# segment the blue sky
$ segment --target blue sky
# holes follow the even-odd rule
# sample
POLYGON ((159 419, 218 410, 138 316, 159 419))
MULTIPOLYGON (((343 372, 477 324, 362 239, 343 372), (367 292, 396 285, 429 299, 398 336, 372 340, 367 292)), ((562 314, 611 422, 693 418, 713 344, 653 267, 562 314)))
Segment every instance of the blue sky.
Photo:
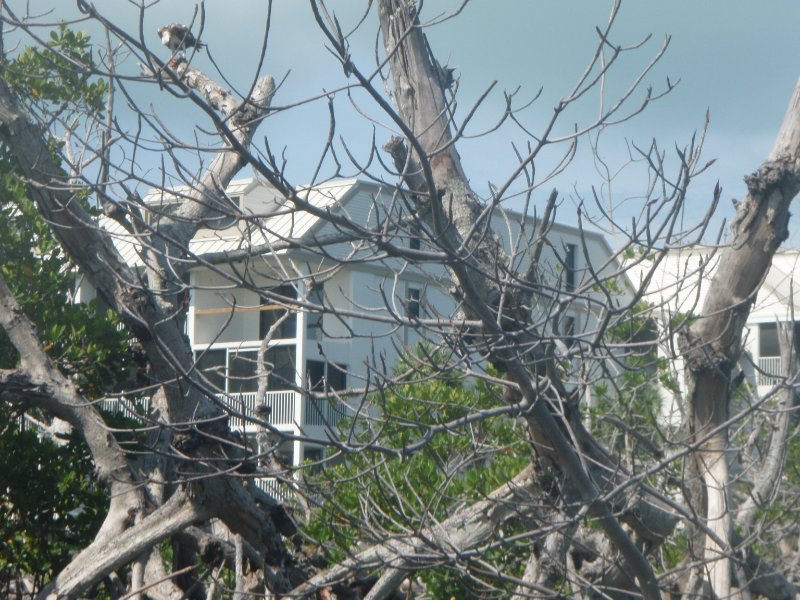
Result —
MULTIPOLYGON (((608 80, 608 101, 657 53, 667 34, 672 38, 666 54, 645 81, 659 91, 668 79, 680 82, 673 92, 631 122, 602 133, 600 154, 614 171, 626 162, 631 143, 646 147, 654 137, 667 152, 686 144, 694 131, 702 127, 707 109, 712 116, 704 156, 717 161, 691 189, 685 216, 688 225, 705 211, 717 179, 724 191, 717 222, 732 215, 731 200, 745 194, 742 177, 755 169, 769 150, 800 71, 800 4, 795 0, 748 2, 741 0, 625 0, 611 37, 615 43, 630 45, 652 35, 640 50, 623 59, 608 80)), ((495 122, 503 106, 503 91, 518 89, 518 99, 533 97, 542 87, 542 96, 520 117, 534 133, 550 115, 555 102, 570 90, 593 52, 597 38, 594 27, 606 24, 611 3, 598 0, 471 0, 460 15, 428 30, 430 42, 441 62, 454 67, 460 79, 459 101, 462 112, 496 79, 496 89, 476 115, 471 133, 479 133, 495 122)), ((348 84, 315 24, 308 3, 300 0, 274 0, 269 45, 260 72, 257 63, 265 26, 266 3, 247 0, 207 0, 202 38, 208 45, 211 56, 234 88, 246 89, 258 75, 288 76, 274 102, 285 106, 348 84)), ((297 183, 309 181, 328 132, 328 110, 322 99, 270 117, 258 132, 268 138, 273 152, 286 155, 288 176, 297 183)), ((487 182, 502 183, 515 164, 512 142, 524 147, 528 135, 508 124, 491 135, 463 141, 458 147, 474 188, 482 194, 488 190, 487 182)), ((360 93, 336 96, 337 132, 360 160, 367 160, 372 134, 380 147, 392 132, 383 115, 360 93)), ((604 185, 584 142, 571 168, 537 192, 535 200, 541 203, 555 184, 565 197, 558 218, 574 221, 576 198, 604 185)), ((202 115, 182 102, 162 97, 151 87, 131 90, 135 98, 180 133, 189 134, 197 123, 208 126, 202 115)), ((194 4, 187 0, 169 0, 150 7, 144 17, 144 37, 160 52, 154 28, 169 22, 190 22, 194 4)), ((624 169, 613 182, 611 201, 635 213, 637 198, 647 184, 646 173, 636 166, 624 169)), ((373 62, 377 23, 374 6, 362 28, 349 39, 354 60, 368 68, 373 62)), ((111 18, 136 27, 137 15, 131 4, 122 0, 96 0, 95 6, 111 18)), ((328 6, 338 14, 344 31, 353 27, 367 3, 359 0, 330 0, 328 6)), ((561 132, 590 121, 599 108, 596 94, 567 113, 561 132)), ((423 6, 422 18, 434 18, 460 5, 456 0, 427 0, 423 6)), ((77 14, 65 2, 32 0, 33 11, 55 4, 60 18, 77 14)), ((207 54, 194 58, 199 67, 216 74, 207 54)), ((539 174, 556 160, 556 153, 548 153, 540 163, 539 174)), ((354 171, 341 151, 344 175, 354 171)), ((10 6, 20 11, 26 3, 12 0, 10 6)), ((155 155, 142 161, 156 169, 155 155)), ((800 247, 800 234, 790 241, 800 247)))

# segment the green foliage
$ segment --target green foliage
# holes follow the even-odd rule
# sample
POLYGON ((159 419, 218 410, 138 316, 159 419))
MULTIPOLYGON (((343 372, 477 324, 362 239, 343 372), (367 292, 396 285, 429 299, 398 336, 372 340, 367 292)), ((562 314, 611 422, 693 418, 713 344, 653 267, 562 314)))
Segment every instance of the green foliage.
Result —
MULTIPOLYGON (((0 154, 0 271, 26 314, 37 326, 44 349, 79 386, 88 397, 95 398, 99 393, 124 377, 132 365, 126 335, 118 331, 116 317, 98 309, 97 303, 85 304, 73 304, 70 300, 70 292, 74 282, 74 269, 62 252, 47 224, 39 217, 34 206, 25 196, 25 186, 10 168, 8 159, 0 154)), ((0 368, 13 368, 17 361, 17 355, 4 331, 0 331, 0 368)))
MULTIPOLYGON (((63 372, 77 384, 87 399, 95 399, 127 377, 132 364, 127 333, 118 329, 116 318, 94 303, 83 306, 70 302, 75 270, 61 250, 48 224, 40 217, 27 195, 27 186, 16 170, 15 157, 0 145, 0 271, 24 312, 36 325, 43 348, 63 372)), ((94 480, 92 462, 81 440, 71 436, 62 446, 32 431, 20 431, 18 418, 25 411, 40 420, 49 421, 51 417, 25 406, 0 406, 0 533, 0 583, 21 572, 33 576, 38 587, 67 563, 72 553, 88 545, 107 511, 108 495, 94 480)), ((4 64, 4 76, 27 101, 52 112, 102 112, 105 86, 101 81, 92 81, 93 60, 88 35, 61 27, 51 34, 47 49, 26 49, 4 64)), ((0 368, 9 369, 18 366, 19 356, 5 332, 0 330, 0 368)), ((56 161, 59 142, 50 141, 56 161)), ((86 197, 76 193, 76 201, 86 202, 86 197)))
POLYGON ((617 345, 629 345, 630 349, 620 365, 620 372, 613 382, 602 382, 593 387, 592 421, 595 425, 594 433, 611 446, 620 451, 625 438, 614 419, 623 422, 628 431, 652 440, 661 406, 661 393, 659 387, 663 385, 666 389, 677 391, 677 384, 670 374, 668 360, 658 357, 654 345, 657 338, 656 326, 651 316, 652 308, 643 302, 633 307, 628 317, 607 330, 607 340, 617 345))
POLYGON ((688 552, 689 540, 689 536, 686 529, 679 529, 672 537, 665 542, 661 550, 664 569, 674 569, 686 559, 688 552))
POLYGON ((50 31, 50 39, 45 48, 30 47, 25 49, 13 60, 6 65, 4 77, 16 90, 19 95, 34 103, 45 103, 50 106, 63 107, 71 112, 82 111, 98 114, 103 113, 107 84, 95 76, 96 64, 93 54, 91 41, 87 33, 69 29, 65 24, 61 24, 57 31, 50 31))
MULTIPOLYGON (((325 470, 313 482, 328 498, 323 508, 317 512, 307 529, 309 536, 316 540, 328 560, 340 560, 369 531, 379 536, 422 528, 444 519, 463 506, 478 500, 517 474, 530 460, 530 452, 516 422, 510 418, 499 417, 479 421, 471 425, 437 434, 420 451, 409 457, 392 457, 380 452, 365 452, 349 457, 345 463, 325 470)), ((499 389, 482 381, 468 386, 445 370, 442 376, 399 386, 390 393, 371 398, 381 414, 379 430, 360 431, 359 440, 364 443, 374 441, 384 447, 402 449, 424 438, 430 426, 455 421, 480 410, 502 404, 499 389)), ((418 573, 432 597, 475 598, 476 572, 469 578, 458 570, 441 567, 418 573)), ((528 550, 503 547, 489 551, 484 558, 503 566, 504 572, 520 574, 528 550)))
MULTIPOLYGON (((131 365, 127 336, 119 332, 116 319, 95 304, 77 305, 70 301, 75 269, 62 252, 48 225, 38 214, 34 205, 27 197, 27 186, 16 170, 15 157, 0 145, 0 270, 26 315, 37 325, 44 349, 91 399, 127 374, 131 365)), ((96 114, 102 111, 106 85, 92 74, 95 63, 88 34, 71 30, 62 24, 57 30, 52 32, 46 48, 27 48, 5 64, 4 77, 17 88, 18 93, 30 101, 39 101, 96 114)), ((16 364, 16 353, 4 332, 0 332, 0 368, 13 368, 16 364)), ((77 194, 75 201, 86 203, 85 195, 77 194)))
POLYGON ((107 511, 107 493, 97 485, 92 476, 91 463, 83 442, 72 435, 63 446, 42 438, 33 431, 21 431, 16 420, 6 411, 0 411, 0 455, 4 461, 0 474, 0 581, 14 571, 33 575, 38 586, 65 566, 74 552, 84 547, 98 529, 107 511))

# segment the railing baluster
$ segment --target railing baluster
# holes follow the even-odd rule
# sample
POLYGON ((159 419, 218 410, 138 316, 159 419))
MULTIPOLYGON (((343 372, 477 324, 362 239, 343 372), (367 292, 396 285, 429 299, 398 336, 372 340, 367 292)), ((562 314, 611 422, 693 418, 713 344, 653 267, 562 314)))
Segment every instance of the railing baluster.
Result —
MULTIPOLYGON (((271 425, 293 425, 295 412, 294 407, 296 402, 304 402, 304 425, 321 426, 334 426, 345 414, 343 410, 332 402, 326 399, 308 398, 292 391, 270 391, 265 394, 264 403, 272 409, 268 420, 271 425)), ((217 397, 228 407, 235 412, 240 413, 249 418, 255 417, 258 403, 256 392, 247 392, 236 394, 221 394, 217 397)), ((232 422, 233 426, 239 429, 243 427, 254 428, 254 424, 244 421, 239 417, 233 417, 232 422)))
POLYGON ((782 376, 781 357, 759 357, 758 364, 760 371, 758 374, 758 385, 766 386, 769 385, 776 385, 781 382, 782 376))

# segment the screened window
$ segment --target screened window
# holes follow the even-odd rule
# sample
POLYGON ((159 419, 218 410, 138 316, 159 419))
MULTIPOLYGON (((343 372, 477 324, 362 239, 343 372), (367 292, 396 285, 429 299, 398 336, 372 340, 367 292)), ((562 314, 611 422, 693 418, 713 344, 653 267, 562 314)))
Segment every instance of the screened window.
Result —
POLYGON ((322 361, 308 360, 306 364, 306 382, 310 391, 323 391, 325 386, 325 363, 322 361))
POLYGON ((330 363, 327 366, 327 379, 330 390, 341 391, 347 388, 347 365, 334 364, 330 363))
POLYGON ((295 386, 295 375, 296 371, 295 362, 295 345, 287 346, 276 346, 269 349, 266 354, 265 360, 273 367, 268 382, 268 389, 273 390, 288 389, 295 386))
POLYGON ((406 302, 406 307, 407 317, 414 319, 419 318, 421 313, 421 291, 417 288, 408 288, 406 302))
MULTIPOLYGON (((197 353, 197 368, 201 371, 208 382, 217 391, 233 394, 244 393, 252 393, 258 391, 257 350, 253 349, 242 350, 236 349, 216 349, 197 353)), ((273 391, 291 389, 295 384, 295 345, 275 346, 268 349, 265 355, 265 366, 270 372, 267 382, 267 391, 273 391)))
POLYGON ((221 391, 225 391, 226 373, 226 350, 208 350, 198 354, 197 361, 197 368, 203 375, 210 386, 221 391))
MULTIPOLYGON (((309 340, 320 340, 324 337, 323 324, 323 313, 319 312, 309 312, 307 319, 307 333, 306 338, 309 340)), ((321 282, 314 282, 309 294, 309 301, 318 305, 324 305, 324 284, 321 282)))
MULTIPOLYGON (((297 320, 295 312, 279 304, 266 304, 261 307, 259 315, 259 338, 264 339, 272 327, 278 320, 281 317, 288 312, 290 313, 273 334, 273 339, 283 339, 294 338, 296 335, 296 324, 297 320)), ((296 292, 292 286, 288 285, 274 289, 276 293, 287 298, 287 300, 292 300, 296 298, 296 292)))
POLYGON ((577 263, 577 245, 573 244, 567 244, 564 261, 564 283, 566 291, 574 291, 576 287, 577 263))
POLYGON ((780 356, 780 347, 778 339, 777 324, 774 323, 759 324, 759 355, 762 357, 773 357, 780 356))
POLYGON ((258 390, 257 371, 257 352, 251 351, 230 351, 228 357, 228 393, 241 393, 254 392, 258 390))
POLYGON ((347 385, 347 365, 328 363, 322 361, 310 360, 306 362, 306 380, 309 390, 319 392, 332 390, 339 391, 346 389, 347 385))
POLYGON ((314 447, 307 447, 304 448, 304 460, 307 462, 312 463, 311 470, 312 473, 318 473, 324 468, 322 463, 324 456, 324 452, 322 448, 314 447))

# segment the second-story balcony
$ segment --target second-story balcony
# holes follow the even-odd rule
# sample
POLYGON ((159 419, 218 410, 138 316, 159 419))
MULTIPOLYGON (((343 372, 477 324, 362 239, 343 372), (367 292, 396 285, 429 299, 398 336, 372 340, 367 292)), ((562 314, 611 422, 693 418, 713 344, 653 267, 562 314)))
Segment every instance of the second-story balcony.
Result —
MULTIPOLYGON (((292 390, 267 391, 261 403, 267 410, 258 411, 257 392, 252 392, 225 394, 218 394, 217 398, 230 410, 230 424, 232 429, 252 433, 259 429, 258 421, 262 421, 279 430, 289 431, 297 427, 301 429, 307 427, 334 429, 348 411, 329 398, 309 396, 292 390)), ((129 398, 123 397, 104 398, 99 404, 100 409, 110 413, 139 421, 145 421, 150 411, 150 398, 129 398)), ((313 430, 306 433, 314 435, 313 430)))

